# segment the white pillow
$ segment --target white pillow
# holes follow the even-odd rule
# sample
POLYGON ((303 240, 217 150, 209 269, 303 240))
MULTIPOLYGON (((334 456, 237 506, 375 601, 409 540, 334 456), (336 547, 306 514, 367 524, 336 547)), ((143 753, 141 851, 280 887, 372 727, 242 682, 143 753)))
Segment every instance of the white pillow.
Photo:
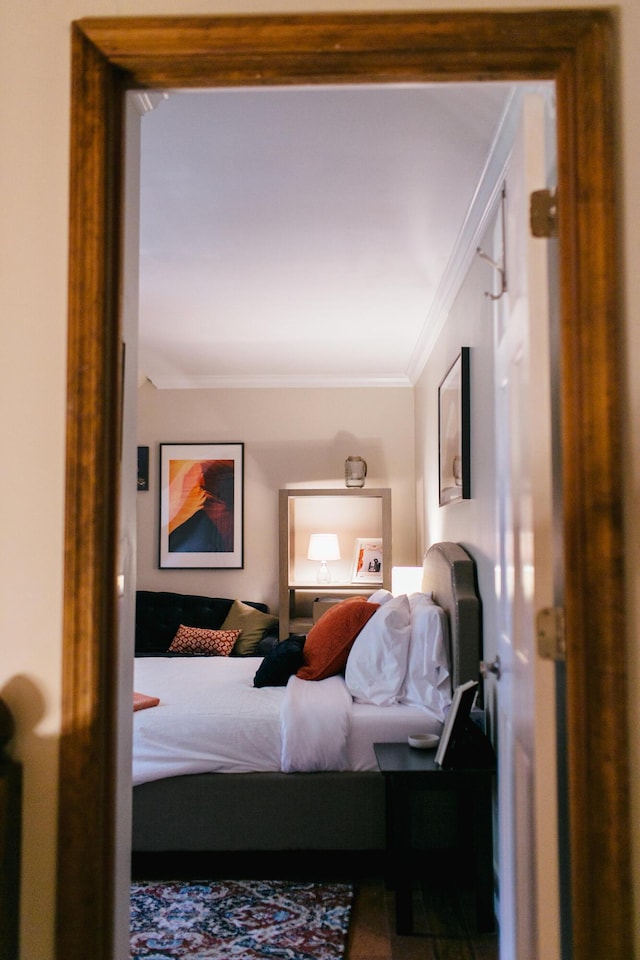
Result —
POLYGON ((383 589, 379 589, 372 594, 367 598, 368 602, 376 603, 382 605, 393 599, 393 595, 390 590, 383 589))
POLYGON ((410 605, 413 607, 417 603, 423 600, 429 601, 433 601, 433 594, 430 590, 429 592, 416 592, 410 595, 409 597, 410 605))
POLYGON ((430 594, 414 594, 410 597, 411 625, 409 649, 405 681, 400 694, 399 702, 415 707, 426 709, 436 714, 440 720, 444 720, 445 709, 451 702, 452 693, 450 672, 448 622, 445 611, 433 602, 430 594))
POLYGON ((366 623, 356 638, 348 657, 345 673, 345 682, 351 694, 357 702, 384 706, 397 703, 405 678, 409 645, 411 634, 411 614, 409 600, 406 595, 401 595, 385 602, 366 623))

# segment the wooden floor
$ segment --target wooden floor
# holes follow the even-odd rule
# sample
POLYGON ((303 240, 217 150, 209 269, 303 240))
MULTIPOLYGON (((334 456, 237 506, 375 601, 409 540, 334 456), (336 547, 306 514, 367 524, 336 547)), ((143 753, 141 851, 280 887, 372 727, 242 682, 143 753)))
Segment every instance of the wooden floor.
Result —
POLYGON ((473 934, 473 898, 469 892, 458 890, 446 883, 438 889, 432 884, 427 888, 416 885, 414 889, 414 933, 409 936, 396 936, 393 892, 385 889, 384 881, 379 880, 359 880, 356 885, 356 894, 349 931, 346 960, 498 960, 498 939, 496 934, 473 934))

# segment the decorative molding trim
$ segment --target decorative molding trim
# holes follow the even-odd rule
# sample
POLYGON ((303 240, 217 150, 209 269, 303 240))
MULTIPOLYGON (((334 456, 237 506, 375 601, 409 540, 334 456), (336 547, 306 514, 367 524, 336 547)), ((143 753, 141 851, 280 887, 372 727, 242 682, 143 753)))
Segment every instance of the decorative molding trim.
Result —
POLYGON ((132 91, 129 94, 137 112, 143 116, 153 111, 165 100, 169 99, 169 94, 165 92, 155 91, 132 91))
POLYGON ((627 672, 623 640, 631 641, 624 602, 624 506, 619 467, 623 444, 623 339, 620 335, 620 269, 617 193, 618 41, 614 11, 586 10, 481 11, 209 17, 88 18, 72 25, 71 154, 69 256, 69 318, 63 682, 58 791, 58 859, 55 960, 112 960, 116 925, 113 842, 118 821, 115 787, 117 616, 116 596, 121 374, 118 292, 121 288, 122 106, 124 90, 301 82, 339 83, 474 78, 556 81, 558 109, 559 186, 563 199, 559 244, 560 286, 559 349, 563 373, 560 386, 563 517, 561 540, 567 631, 566 689, 569 888, 567 895, 573 960, 627 960, 635 954, 633 902, 627 672))
POLYGON ((451 257, 444 272, 406 371, 412 385, 417 382, 445 325, 450 311, 476 254, 477 246, 500 199, 502 186, 514 139, 519 106, 523 93, 515 87, 506 105, 479 182, 463 223, 451 257))
POLYGON ((302 388, 307 389, 322 388, 412 388, 413 384, 408 377, 344 376, 333 376, 328 375, 228 375, 195 377, 163 376, 152 378, 142 376, 142 382, 148 379, 157 390, 209 389, 273 389, 302 388))

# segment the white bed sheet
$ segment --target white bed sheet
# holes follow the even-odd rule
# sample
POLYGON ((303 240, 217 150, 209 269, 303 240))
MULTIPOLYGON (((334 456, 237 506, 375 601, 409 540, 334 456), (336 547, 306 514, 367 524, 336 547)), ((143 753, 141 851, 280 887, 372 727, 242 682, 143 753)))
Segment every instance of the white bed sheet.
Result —
MULTIPOLYGON (((173 776, 211 772, 259 772, 280 771, 282 748, 280 714, 286 687, 253 687, 253 679, 262 658, 191 657, 187 658, 145 658, 135 660, 134 691, 160 698, 158 706, 134 712, 133 720, 133 785, 173 776)), ((403 705, 379 706, 354 703, 347 746, 349 768, 356 771, 377 770, 372 743, 379 741, 402 741, 412 732, 441 732, 442 725, 438 718, 425 710, 403 705)))
POLYGON ((179 775, 209 772, 231 772, 276 771, 280 769, 281 749, 279 719, 283 690, 278 688, 253 688, 253 679, 261 658, 190 657, 186 658, 136 658, 134 670, 134 691, 160 697, 158 706, 135 712, 133 718, 133 784, 179 775))
POLYGON ((429 733, 440 735, 444 724, 427 708, 422 709, 401 704, 381 706, 354 703, 353 708, 351 729, 348 744, 349 769, 356 771, 369 771, 378 769, 373 746, 377 742, 404 742, 411 733, 429 733))

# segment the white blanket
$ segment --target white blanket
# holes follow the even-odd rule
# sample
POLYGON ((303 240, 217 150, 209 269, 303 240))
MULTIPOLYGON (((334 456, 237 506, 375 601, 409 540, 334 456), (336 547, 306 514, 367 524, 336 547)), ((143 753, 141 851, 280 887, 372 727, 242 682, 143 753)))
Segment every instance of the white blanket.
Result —
POLYGON ((350 731, 352 711, 352 699, 342 676, 335 676, 319 681, 309 681, 290 676, 280 714, 282 744, 281 767, 283 772, 308 772, 328 770, 346 770, 349 766, 347 739, 350 731))
POLYGON ((160 698, 157 706, 133 713, 133 785, 180 775, 213 772, 228 773, 328 770, 377 770, 373 742, 388 740, 401 741, 414 732, 440 732, 442 724, 426 711, 403 705, 384 707, 353 703, 342 677, 332 677, 325 681, 303 681, 293 677, 286 687, 254 688, 253 678, 262 658, 206 657, 170 658, 136 658, 134 690, 160 698))
POLYGON ((159 706, 133 713, 133 785, 174 776, 210 772, 228 772, 279 771, 281 750, 279 716, 283 693, 281 688, 253 688, 253 679, 261 658, 201 657, 175 658, 136 658, 134 690, 159 697, 159 706))

